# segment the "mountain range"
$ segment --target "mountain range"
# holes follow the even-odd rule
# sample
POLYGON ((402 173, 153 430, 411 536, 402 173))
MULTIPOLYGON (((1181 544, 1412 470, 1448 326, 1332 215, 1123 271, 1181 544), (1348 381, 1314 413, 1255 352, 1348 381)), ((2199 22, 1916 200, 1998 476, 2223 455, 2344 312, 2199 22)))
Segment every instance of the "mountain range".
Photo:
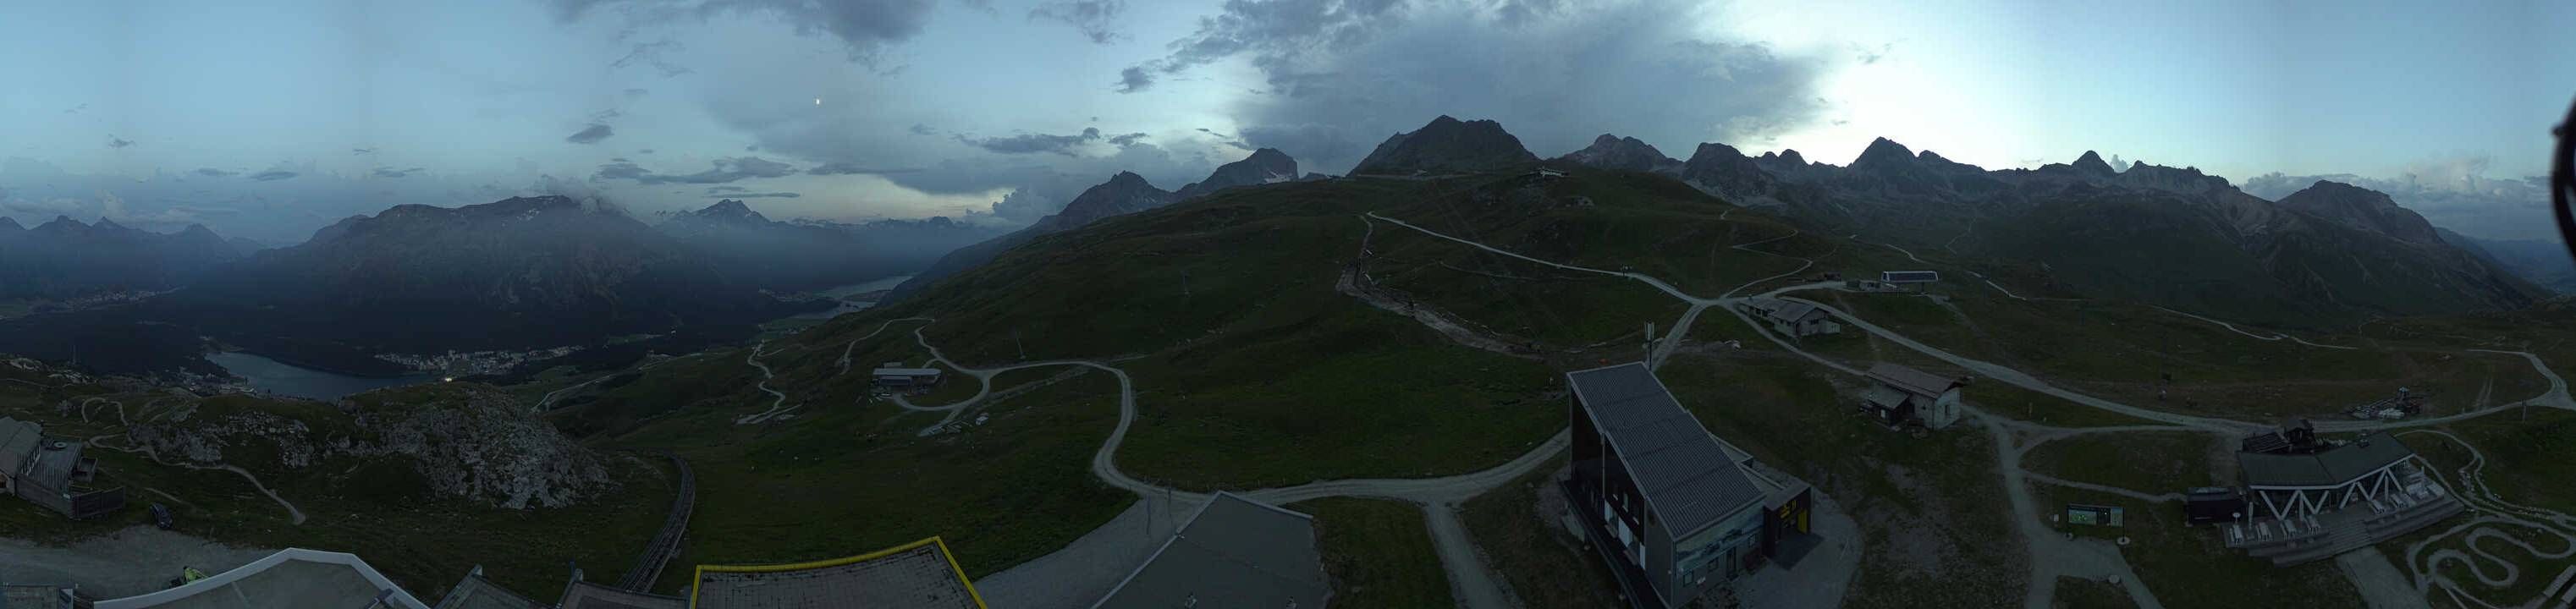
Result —
POLYGON ((2422 217, 2393 203, 2385 194, 2324 180, 2274 202, 2246 194, 2224 179, 2198 171, 2139 162, 2121 172, 2089 150, 2071 163, 2051 163, 2036 169, 1987 170, 1878 138, 1846 167, 1809 162, 1793 150, 1750 157, 1725 144, 1701 144, 1687 161, 1673 161, 1639 141, 1604 134, 1588 147, 1558 160, 1673 177, 1708 193, 1749 205, 1764 206, 1825 229, 1908 245, 2029 264, 2043 280, 2083 292, 2273 324, 2308 325, 2352 323, 2368 317, 2521 308, 2549 295, 2490 260, 2443 240, 2422 217))
POLYGON ((239 259, 257 247, 219 237, 202 225, 190 225, 178 233, 163 234, 126 227, 104 218, 91 225, 60 216, 29 230, 9 218, 0 217, 0 298, 63 299, 123 291, 162 291, 182 286, 225 264, 239 259))
POLYGON ((1074 197, 1061 211, 1042 218, 1025 229, 951 251, 895 288, 889 296, 890 300, 912 295, 947 277, 988 262, 1005 251, 1044 236, 1083 227, 1101 219, 1163 207, 1179 201, 1207 196, 1233 188, 1322 179, 1314 173, 1300 177, 1298 162, 1281 151, 1262 147, 1243 159, 1219 166, 1204 180, 1188 184, 1175 191, 1165 191, 1150 184, 1143 176, 1124 171, 1074 197))
POLYGON ((803 291, 861 282, 920 269, 952 250, 998 236, 1003 231, 985 226, 959 223, 942 216, 919 220, 885 220, 856 224, 774 221, 751 209, 744 201, 728 199, 698 210, 674 214, 655 227, 699 251, 733 278, 770 290, 803 291))

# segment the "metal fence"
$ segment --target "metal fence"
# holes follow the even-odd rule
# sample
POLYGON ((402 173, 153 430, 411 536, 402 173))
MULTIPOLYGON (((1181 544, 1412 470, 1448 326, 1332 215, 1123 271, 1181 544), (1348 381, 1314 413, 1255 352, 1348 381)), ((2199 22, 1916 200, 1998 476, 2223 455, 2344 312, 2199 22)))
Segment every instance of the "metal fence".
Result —
POLYGON ((668 451, 658 451, 659 454, 671 460, 679 472, 679 483, 675 499, 664 526, 648 545, 639 557, 635 567, 626 572, 617 584, 617 588, 638 592, 648 592, 671 558, 676 555, 686 531, 694 500, 694 476, 686 460, 668 451))

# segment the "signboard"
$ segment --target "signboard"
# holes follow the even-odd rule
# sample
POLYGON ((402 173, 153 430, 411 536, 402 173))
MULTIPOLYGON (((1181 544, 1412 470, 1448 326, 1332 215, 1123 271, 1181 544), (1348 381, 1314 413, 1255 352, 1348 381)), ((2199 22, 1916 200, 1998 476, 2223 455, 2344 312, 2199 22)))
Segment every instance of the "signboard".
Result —
POLYGON ((2120 507, 2082 504, 2068 504, 2067 509, 2066 521, 2071 524, 2122 527, 2124 519, 2124 509, 2120 507))
POLYGON ((1939 281, 1938 271, 1927 271, 1883 271, 1881 282, 1886 283, 1930 283, 1939 281))

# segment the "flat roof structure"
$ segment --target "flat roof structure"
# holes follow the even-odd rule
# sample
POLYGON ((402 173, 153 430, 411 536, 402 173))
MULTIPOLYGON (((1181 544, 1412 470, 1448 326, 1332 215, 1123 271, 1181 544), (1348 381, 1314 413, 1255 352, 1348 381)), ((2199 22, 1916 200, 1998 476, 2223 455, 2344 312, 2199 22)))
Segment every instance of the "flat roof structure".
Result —
POLYGON ((908 377, 929 376, 937 376, 943 373, 942 369, 932 368, 879 368, 874 370, 872 374, 876 376, 904 376, 908 377))
POLYGON ((478 565, 442 598, 435 608, 440 609, 551 609, 550 605, 521 596, 494 583, 484 577, 482 568, 478 565))
POLYGON ((1162 609, 1193 606, 1205 608, 1322 609, 1331 595, 1321 563, 1312 516, 1220 491, 1135 571, 1092 607, 1099 609, 1162 609))
POLYGON ((2356 480, 2413 456, 2415 451, 2384 432, 2370 432, 2347 444, 2310 454, 2277 454, 2241 451, 2238 457, 2248 487, 2269 488, 2333 487, 2356 480))
POLYGON ((685 609, 688 605, 688 599, 630 591, 583 581, 573 581, 567 587, 563 597, 557 604, 558 609, 685 609))
POLYGON ((1625 465, 1650 507, 1666 521, 1676 537, 1686 537, 1763 498, 1763 493, 1693 415, 1684 410, 1648 368, 1639 362, 1567 373, 1569 383, 1621 462, 1625 465))
POLYGON ((934 537, 875 552, 844 558, 793 564, 736 566, 698 565, 688 607, 707 609, 862 609, 885 608, 922 609, 985 609, 984 604, 940 538, 934 537))
POLYGON ((353 554, 289 548, 242 566, 185 585, 138 596, 96 602, 96 609, 260 609, 284 607, 345 608, 431 609, 353 554))

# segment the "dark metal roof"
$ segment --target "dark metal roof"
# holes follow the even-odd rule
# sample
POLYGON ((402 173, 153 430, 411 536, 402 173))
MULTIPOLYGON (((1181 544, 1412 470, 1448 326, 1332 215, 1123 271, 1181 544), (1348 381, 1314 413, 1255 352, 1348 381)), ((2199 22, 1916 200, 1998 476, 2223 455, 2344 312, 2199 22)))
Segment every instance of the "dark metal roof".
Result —
POLYGON ((0 417, 0 475, 16 476, 23 470, 41 440, 41 426, 33 422, 21 421, 6 417, 0 417))
POLYGON ((1332 590, 1326 583, 1311 516, 1220 492, 1138 569, 1092 607, 1096 608, 1166 608, 1187 606, 1194 601, 1197 607, 1324 608, 1332 590))
POLYGON ((498 585, 481 575, 479 566, 457 583, 435 607, 435 609, 550 609, 550 605, 521 596, 498 585))
POLYGON ((2240 452, 2238 457, 2248 487, 2329 487, 2344 484, 2393 463, 2401 461, 2414 454, 2410 448, 2384 432, 2370 432, 2345 445, 2310 454, 2275 454, 2240 452))
POLYGON ((1882 362, 1874 365, 1868 370, 1868 375, 1886 385, 1923 397, 1937 397, 1958 383, 1957 379, 1928 373, 1898 364, 1882 362))
POLYGON ((568 585, 558 605, 561 609, 685 609, 688 599, 629 591, 584 581, 574 581, 568 585))
POLYGON ((1672 395, 1641 362, 1567 373, 1569 383, 1613 451, 1623 462, 1652 510, 1664 520, 1670 533, 1677 537, 1689 535, 1762 498, 1762 493, 1698 420, 1681 407, 1672 395))
POLYGON ((82 442, 58 438, 43 438, 39 443, 22 478, 53 489, 62 490, 69 487, 84 446, 82 442))

